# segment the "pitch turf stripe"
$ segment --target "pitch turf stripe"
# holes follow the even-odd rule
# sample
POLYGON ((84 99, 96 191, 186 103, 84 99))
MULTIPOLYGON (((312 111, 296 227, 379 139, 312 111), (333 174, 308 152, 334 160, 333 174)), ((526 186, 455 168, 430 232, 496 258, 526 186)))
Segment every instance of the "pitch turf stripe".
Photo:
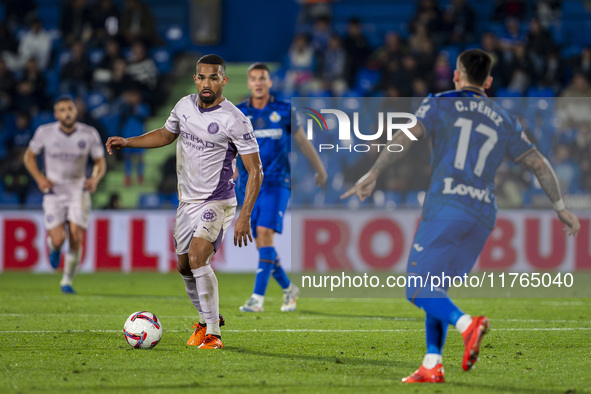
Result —
MULTIPOLYGON (((591 324, 591 320, 563 320, 559 319, 555 320, 541 319, 510 319, 494 318, 494 321, 518 323, 570 323, 591 324)), ((424 322, 424 318, 416 318, 410 317, 406 318, 398 317, 375 317, 361 316, 356 318, 359 320, 378 320, 389 321, 424 322)), ((191 315, 160 315, 159 313, 160 319, 195 319, 195 316, 191 315)), ((30 313, 26 314, 22 313, 0 313, 0 317, 31 317, 30 313)), ((327 316, 310 316, 302 315, 297 317, 300 320, 326 320, 327 316)), ((56 316, 63 317, 64 313, 35 313, 35 316, 56 316)), ((97 316, 94 314, 71 314, 68 316, 91 317, 97 316)), ((101 318, 119 318, 123 315, 108 315, 102 314, 101 318)), ((338 315, 333 318, 339 318, 338 315)))
MULTIPOLYGON (((350 330, 346 329, 342 330, 334 329, 266 329, 236 330, 228 329, 222 331, 228 333, 258 333, 273 332, 306 333, 337 333, 360 332, 370 333, 391 332, 422 332, 425 330, 419 329, 352 329, 350 330)), ((0 333, 13 334, 58 333, 66 334, 79 333, 123 333, 123 330, 25 330, 21 331, 17 330, 0 330, 0 333)), ((583 330, 591 330, 591 327, 577 327, 575 328, 494 328, 494 331, 560 331, 583 330)), ((164 330, 167 332, 177 333, 190 332, 186 330, 164 330)))

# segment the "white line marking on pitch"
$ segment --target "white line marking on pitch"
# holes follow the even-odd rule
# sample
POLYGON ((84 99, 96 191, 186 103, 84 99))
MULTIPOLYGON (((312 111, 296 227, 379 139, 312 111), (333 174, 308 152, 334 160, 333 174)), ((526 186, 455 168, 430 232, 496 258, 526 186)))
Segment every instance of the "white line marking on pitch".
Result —
MULTIPOLYGON (((236 330, 228 329, 222 331, 229 333, 258 333, 273 332, 306 333, 338 333, 359 332, 363 333, 396 332, 421 332, 425 330, 409 329, 346 329, 342 330, 334 329, 265 329, 236 330)), ((0 333, 14 333, 19 334, 42 333, 59 333, 63 334, 84 333, 122 333, 124 330, 81 330, 25 330, 21 331, 15 330, 0 330, 0 333)), ((577 327, 575 328, 495 328, 494 331, 560 331, 583 330, 591 330, 591 327, 577 327)), ((166 332, 173 332, 177 333, 190 331, 184 330, 179 330, 165 329, 166 332)))

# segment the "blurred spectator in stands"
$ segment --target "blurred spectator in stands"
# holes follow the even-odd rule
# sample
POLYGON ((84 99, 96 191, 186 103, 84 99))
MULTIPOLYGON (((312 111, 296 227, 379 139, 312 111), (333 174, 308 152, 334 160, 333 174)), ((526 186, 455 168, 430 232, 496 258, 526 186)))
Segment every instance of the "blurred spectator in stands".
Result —
POLYGON ((0 57, 0 111, 4 112, 9 110, 12 106, 16 87, 16 79, 13 73, 8 69, 4 60, 0 57))
POLYGON ((156 45, 160 42, 153 16, 149 7, 140 0, 125 0, 125 7, 121 15, 120 31, 122 35, 126 40, 129 45, 140 40, 151 46, 156 45))
POLYGON ((116 39, 119 32, 120 18, 120 12, 113 0, 99 0, 97 5, 92 8, 90 17, 93 33, 93 37, 92 39, 95 45, 102 46, 106 44, 110 41, 116 39))
POLYGON ((442 51, 438 55, 435 62, 432 73, 433 77, 433 91, 438 92, 448 90, 453 88, 452 81, 452 77, 453 71, 450 62, 449 56, 447 52, 442 51))
MULTIPOLYGON (((386 64, 381 69, 381 77, 379 82, 377 86, 376 85, 376 90, 387 91, 391 88, 396 88, 396 90, 400 96, 406 96, 403 90, 406 82, 405 79, 406 77, 402 68, 402 61, 393 59, 386 64)), ((387 95, 390 96, 389 92, 387 95)))
POLYGON ((423 42, 430 40, 430 34, 429 34, 426 26, 422 24, 419 24, 414 27, 413 31, 410 35, 408 40, 409 48, 410 52, 414 53, 418 51, 423 42))
POLYGON ((402 71, 404 78, 401 84, 397 85, 400 91, 403 95, 403 97, 407 97, 411 95, 412 81, 416 78, 420 76, 417 66, 417 62, 414 56, 410 55, 405 55, 402 59, 402 71))
POLYGON ((587 79, 583 73, 575 73, 571 82, 561 93, 560 98, 557 102, 557 113, 561 120, 563 125, 572 126, 582 123, 591 123, 591 111, 589 110, 591 102, 591 88, 587 79))
POLYGON ((103 209, 110 210, 116 210, 121 209, 121 206, 120 197, 118 193, 115 192, 110 194, 108 203, 104 206, 103 205, 103 209))
POLYGON ((537 82, 537 75, 535 69, 527 51, 524 43, 518 43, 514 45, 513 55, 507 67, 507 71, 510 78, 508 82, 509 83, 508 87, 510 90, 517 91, 523 94, 528 87, 537 82))
POLYGON ((530 22, 529 27, 529 31, 527 35, 526 44, 527 51, 535 69, 538 74, 542 73, 544 69, 546 59, 549 52, 555 47, 551 36, 548 30, 543 27, 538 20, 534 18, 530 22))
POLYGON ((424 33, 429 37, 440 29, 442 13, 435 0, 421 0, 418 6, 415 14, 409 25, 411 34, 416 34, 416 30, 421 28, 420 26, 424 27, 424 33))
POLYGON ((573 69, 577 72, 584 74, 587 80, 591 80, 591 47, 586 46, 582 49, 580 54, 569 60, 569 62, 573 69))
POLYGON ((46 80, 44 75, 38 68, 35 59, 31 58, 26 63, 26 68, 17 83, 16 90, 16 96, 14 102, 14 107, 17 111, 28 112, 35 115, 40 111, 48 107, 47 97, 45 93, 46 89, 46 80))
POLYGON ((65 44, 71 46, 76 41, 81 41, 85 43, 91 39, 92 33, 91 13, 86 0, 68 0, 63 4, 60 24, 60 28, 65 44))
POLYGON ((385 70, 390 64, 393 61, 400 64, 402 58, 406 51, 403 44, 401 36, 395 32, 386 32, 384 39, 384 45, 376 49, 370 56, 369 63, 369 67, 376 69, 380 69, 385 70))
POLYGON ((525 36, 522 34, 519 19, 512 17, 507 17, 505 21, 505 31, 501 34, 500 39, 500 43, 502 48, 511 56, 511 52, 515 46, 519 45, 523 45, 525 42, 525 36))
POLYGON ((415 57, 417 62, 417 70, 421 75, 426 76, 431 72, 435 63, 436 57, 435 48, 433 42, 430 40, 423 40, 416 49, 415 57))
POLYGON ((142 93, 148 100, 151 103, 155 92, 158 86, 158 70, 154 60, 150 57, 148 55, 147 49, 143 42, 137 41, 132 44, 130 56, 127 67, 127 73, 131 78, 131 79, 140 83, 143 89, 142 93))
POLYGON ((62 66, 60 73, 60 92, 63 94, 70 95, 74 97, 86 97, 88 90, 88 83, 90 82, 92 74, 92 66, 86 54, 84 44, 79 41, 73 41, 70 48, 70 59, 62 66))
POLYGON ((6 22, 0 22, 0 55, 5 51, 16 55, 18 48, 18 42, 13 36, 10 31, 6 22))
POLYGON ((468 4, 466 0, 453 0, 443 13, 442 22, 439 32, 445 32, 447 36, 443 41, 437 41, 446 45, 453 44, 465 44, 474 41, 477 16, 475 12, 468 4))
POLYGON ((297 18, 296 25, 298 32, 306 32, 318 18, 326 18, 330 20, 332 13, 332 4, 333 0, 296 0, 296 2, 300 4, 300 10, 297 18))
POLYGON ((581 123, 576 126, 576 132, 574 140, 570 147, 573 160, 578 163, 584 177, 586 178, 591 175, 591 125, 588 123, 581 123))
POLYGON ((420 77, 415 77, 412 81, 411 96, 416 97, 426 97, 430 92, 429 86, 428 85, 425 79, 420 77))
POLYGON ((124 91, 132 86, 135 82, 127 72, 127 62, 123 59, 119 59, 114 62, 112 74, 107 86, 108 90, 108 97, 111 99, 116 99, 121 97, 124 91))
POLYGON ((5 8, 5 17, 10 30, 14 30, 18 27, 20 27, 24 24, 29 24, 31 20, 37 16, 37 12, 35 0, 3 0, 2 2, 5 8))
POLYGON ((28 60, 32 58, 35 59, 36 63, 40 70, 44 71, 49 64, 51 52, 51 37, 43 28, 40 20, 36 18, 31 22, 30 29, 22 38, 19 43, 17 54, 7 52, 1 53, 9 69, 13 71, 22 71, 28 60))
POLYGON ((95 88, 102 90, 106 90, 106 86, 112 81, 115 65, 118 60, 122 60, 123 55, 122 55, 118 41, 114 39, 109 39, 105 45, 105 53, 94 69, 92 77, 92 83, 95 88))
POLYGON ((2 179, 8 192, 16 193, 18 195, 19 203, 22 207, 25 204, 26 198, 31 180, 27 170, 24 166, 23 157, 29 142, 33 135, 33 131, 30 126, 31 118, 27 112, 18 112, 15 121, 16 127, 13 131, 9 131, 9 138, 7 141, 7 146, 9 154, 2 168, 2 179))
POLYGON ((347 62, 347 55, 343 47, 341 39, 337 34, 333 34, 330 38, 327 48, 322 54, 322 67, 320 70, 320 79, 324 82, 326 89, 331 90, 333 94, 338 96, 346 90, 347 62))
POLYGON ((523 208, 523 195, 528 186, 528 184, 520 173, 522 171, 519 166, 513 166, 506 160, 504 160, 499 167, 495 176, 495 196, 498 206, 504 208, 523 208))
POLYGON ((77 121, 84 123, 93 127, 97 130, 104 144, 108 137, 105 129, 103 125, 89 113, 85 99, 81 97, 79 97, 74 100, 76 105, 77 113, 77 121))
POLYGON ((563 86, 562 79, 564 72, 564 65, 558 49, 554 48, 547 53, 540 79, 540 87, 547 87, 553 89, 555 96, 563 86))
POLYGON ((493 81, 489 91, 493 96, 499 87, 506 86, 508 78, 506 74, 506 67, 505 56, 500 47, 499 42, 495 34, 490 32, 484 32, 481 37, 481 48, 490 54, 493 60, 493 66, 491 72, 491 76, 493 77, 493 81))
POLYGON ((285 92, 288 94, 299 91, 304 86, 308 84, 313 79, 313 71, 316 66, 315 56, 313 48, 309 43, 308 36, 304 34, 297 34, 294 38, 290 46, 287 57, 286 64, 287 71, 285 77, 285 92))
MULTIPOLYGON (((138 136, 145 133, 144 121, 149 116, 150 112, 148 105, 144 102, 141 87, 136 85, 128 88, 123 94, 122 100, 119 104, 117 109, 120 115, 120 130, 118 135, 128 138, 138 136)), ((137 183, 141 185, 144 179, 143 149, 126 149, 124 152, 124 170, 125 174, 124 183, 126 187, 130 186, 132 182, 132 168, 135 162, 137 178, 137 183)))
POLYGON ((535 13, 536 17, 545 28, 549 27, 553 23, 560 19, 561 11, 561 6, 562 0, 537 0, 535 3, 535 13))
POLYGON ((355 84, 357 73, 360 68, 364 67, 370 55, 372 50, 368 40, 363 33, 361 20, 358 18, 352 18, 348 21, 347 28, 347 32, 343 40, 343 45, 347 54, 347 59, 348 63, 346 80, 349 86, 353 86, 355 84))
POLYGON ((496 21, 501 21, 506 20, 507 17, 510 17, 518 19, 522 19, 526 16, 527 8, 526 0, 495 0, 496 5, 494 10, 493 19, 496 21))
POLYGON ((554 148, 553 167, 559 182, 561 186, 561 190, 565 191, 569 194, 574 194, 581 191, 581 170, 577 162, 572 159, 570 150, 568 146, 563 144, 559 144, 554 148))
POLYGON ((169 195, 177 192, 176 160, 176 155, 172 154, 167 158, 161 166, 159 172, 162 176, 158 186, 158 192, 162 194, 169 195))
POLYGON ((328 46, 332 33, 332 31, 330 23, 330 19, 326 17, 320 17, 316 19, 309 34, 310 38, 310 44, 315 52, 315 56, 321 56, 328 46))

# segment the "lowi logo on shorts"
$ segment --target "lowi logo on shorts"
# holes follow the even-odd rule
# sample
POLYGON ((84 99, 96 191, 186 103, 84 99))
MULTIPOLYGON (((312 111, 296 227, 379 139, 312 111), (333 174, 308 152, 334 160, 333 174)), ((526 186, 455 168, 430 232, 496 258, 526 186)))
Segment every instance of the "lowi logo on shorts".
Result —
POLYGON ((379 153, 383 147, 390 152, 402 152, 403 146, 399 144, 368 143, 352 144, 352 129, 354 134, 359 140, 368 141, 375 141, 381 138, 385 130, 388 141, 392 140, 393 134, 400 129, 410 140, 416 141, 418 139, 408 130, 417 124, 417 119, 414 114, 403 112, 378 112, 377 116, 378 120, 378 130, 372 134, 366 134, 360 131, 359 124, 359 112, 353 112, 353 127, 351 127, 351 121, 349 115, 343 111, 335 109, 321 109, 320 112, 308 107, 303 108, 311 112, 304 112, 311 118, 307 119, 306 130, 307 139, 312 141, 314 134, 314 125, 316 124, 322 133, 328 131, 328 125, 325 118, 322 114, 331 114, 336 116, 338 127, 338 141, 344 145, 323 143, 318 145, 319 152, 328 151, 367 152, 373 147, 377 147, 379 153), (401 120, 407 120, 406 122, 400 123, 401 120))

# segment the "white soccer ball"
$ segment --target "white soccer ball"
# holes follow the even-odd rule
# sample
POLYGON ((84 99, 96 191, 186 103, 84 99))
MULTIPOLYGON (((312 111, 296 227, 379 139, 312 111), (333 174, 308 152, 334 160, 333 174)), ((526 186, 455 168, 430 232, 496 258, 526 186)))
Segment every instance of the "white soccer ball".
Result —
POLYGON ((163 330, 162 325, 158 318, 152 313, 145 311, 141 311, 132 313, 125 322, 123 331, 127 343, 134 348, 150 349, 156 346, 159 342, 162 336, 163 330))

